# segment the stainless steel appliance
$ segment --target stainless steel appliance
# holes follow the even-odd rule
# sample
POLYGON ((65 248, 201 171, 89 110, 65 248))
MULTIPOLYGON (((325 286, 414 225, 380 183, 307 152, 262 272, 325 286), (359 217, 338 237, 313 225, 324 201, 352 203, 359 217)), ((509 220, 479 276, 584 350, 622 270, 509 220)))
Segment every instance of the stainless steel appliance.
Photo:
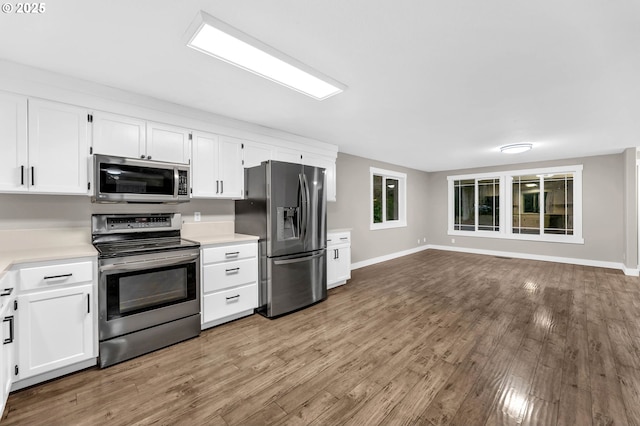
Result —
POLYGON ((92 215, 92 242, 98 251, 98 289, 100 366, 105 367, 178 342, 200 335, 200 256, 199 243, 180 238, 181 215, 173 213, 139 215, 92 215))
POLYGON ((95 154, 94 159, 94 194, 91 201, 103 203, 108 202, 151 203, 171 203, 188 202, 190 198, 189 165, 102 155, 95 154))
POLYGON ((245 200, 236 200, 236 232, 259 235, 260 267, 260 295, 258 312, 267 317, 275 317, 310 305, 326 298, 326 205, 324 169, 296 164, 274 161, 267 161, 256 167, 245 169, 245 200))

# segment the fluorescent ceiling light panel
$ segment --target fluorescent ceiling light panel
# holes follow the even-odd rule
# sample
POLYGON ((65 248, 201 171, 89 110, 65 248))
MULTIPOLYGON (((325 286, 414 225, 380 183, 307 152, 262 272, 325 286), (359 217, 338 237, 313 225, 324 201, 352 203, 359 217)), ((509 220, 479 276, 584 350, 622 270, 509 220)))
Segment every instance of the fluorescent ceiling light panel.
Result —
POLYGON ((517 144, 511 144, 500 147, 500 151, 503 153, 510 154, 515 154, 525 152, 533 148, 531 143, 519 143, 517 144))
POLYGON ((200 12, 187 31, 186 36, 186 42, 187 46, 285 86, 319 100, 328 98, 345 90, 346 86, 324 75, 302 63, 221 21, 204 12, 200 12))

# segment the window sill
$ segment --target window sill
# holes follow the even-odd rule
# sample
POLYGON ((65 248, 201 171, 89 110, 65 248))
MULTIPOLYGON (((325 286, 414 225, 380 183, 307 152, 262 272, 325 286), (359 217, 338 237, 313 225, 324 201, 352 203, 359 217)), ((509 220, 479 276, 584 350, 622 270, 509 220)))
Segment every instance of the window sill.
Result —
POLYGON ((386 229, 397 228, 406 227, 407 225, 406 221, 387 221, 389 222, 370 224, 370 230, 375 230, 386 229))
POLYGON ((575 235, 570 236, 558 235, 521 234, 510 234, 487 231, 463 231, 449 230, 447 235, 457 236, 474 237, 513 240, 533 241, 557 243, 576 244, 584 244, 584 240, 582 237, 575 235))

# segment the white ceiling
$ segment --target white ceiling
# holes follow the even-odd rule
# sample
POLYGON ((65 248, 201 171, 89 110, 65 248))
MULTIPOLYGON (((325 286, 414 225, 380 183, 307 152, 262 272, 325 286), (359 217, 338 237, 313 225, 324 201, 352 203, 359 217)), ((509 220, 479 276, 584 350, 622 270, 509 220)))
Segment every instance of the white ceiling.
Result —
POLYGON ((443 170, 620 152, 625 147, 640 145, 640 2, 633 0, 612 1, 406 0, 59 0, 46 2, 46 12, 41 15, 0 14, 0 58, 124 89, 338 145, 340 151, 427 171, 443 170), (349 86, 345 92, 324 101, 317 101, 185 47, 183 33, 201 9, 349 86), (498 152, 499 145, 530 141, 535 149, 527 153, 509 156, 498 152))

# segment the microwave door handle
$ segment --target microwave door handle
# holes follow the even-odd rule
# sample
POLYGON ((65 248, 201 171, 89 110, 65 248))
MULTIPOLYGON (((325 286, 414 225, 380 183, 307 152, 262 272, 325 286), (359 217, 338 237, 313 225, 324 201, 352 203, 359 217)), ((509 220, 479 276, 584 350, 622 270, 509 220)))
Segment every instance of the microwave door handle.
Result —
POLYGON ((190 263, 195 259, 199 257, 199 253, 195 253, 190 255, 170 258, 155 259, 138 261, 128 263, 105 265, 99 267, 99 272, 114 271, 127 271, 144 269, 148 269, 151 267, 162 266, 160 267, 177 265, 190 263))
POLYGON ((178 169, 174 167, 173 172, 174 170, 174 191, 173 195, 176 200, 178 198, 179 190, 179 173, 178 169))

